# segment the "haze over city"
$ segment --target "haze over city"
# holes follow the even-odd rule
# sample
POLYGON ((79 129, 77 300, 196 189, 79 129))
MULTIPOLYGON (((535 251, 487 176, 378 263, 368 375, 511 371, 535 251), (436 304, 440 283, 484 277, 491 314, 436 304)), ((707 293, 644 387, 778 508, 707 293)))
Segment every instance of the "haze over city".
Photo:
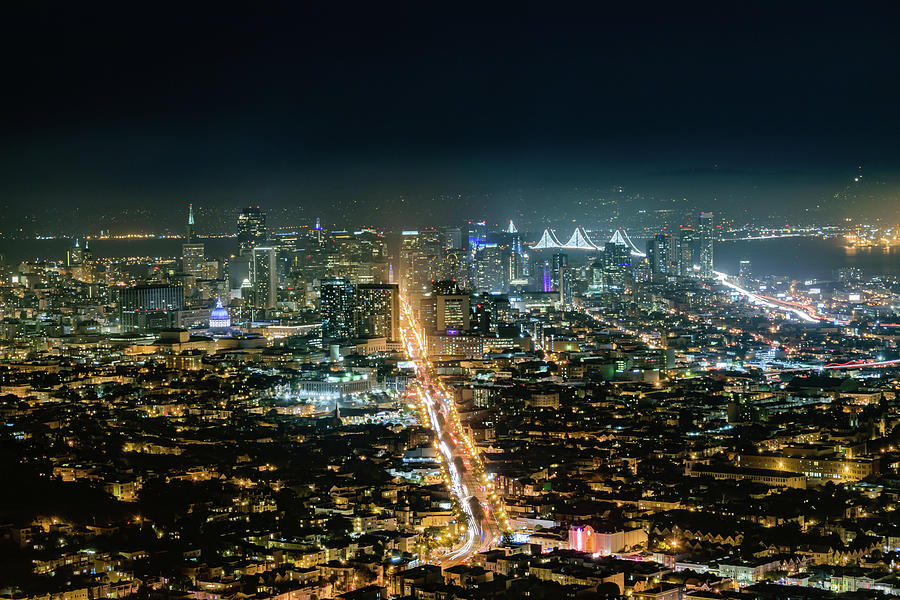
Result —
POLYGON ((489 197, 484 217, 498 219, 511 210, 547 210, 559 193, 596 198, 617 185, 655 201, 686 197, 695 202, 718 200, 731 210, 750 202, 761 212, 812 207, 834 196, 862 164, 878 186, 862 209, 873 216, 896 216, 899 118, 893 100, 900 91, 893 41, 896 7, 882 2, 832 12, 812 5, 733 7, 712 3, 643 7, 577 5, 553 10, 540 3, 522 3, 513 10, 478 6, 476 19, 466 7, 357 6, 349 13, 339 6, 293 4, 212 12, 204 5, 134 14, 130 6, 8 6, 3 40, 8 60, 3 106, 2 175, 4 204, 16 217, 42 210, 161 208, 160 214, 190 202, 208 208, 257 203, 276 208, 300 206, 311 214, 388 225, 392 217, 373 210, 383 202, 403 196, 416 208, 434 206, 433 198, 463 195, 473 209, 489 197), (339 201, 344 213, 328 212, 339 201))
POLYGON ((0 543, 0 600, 877 600, 900 595, 900 158, 896 3, 814 4, 643 3, 387 4, 293 2, 257 5, 36 3, 4 6, 0 44, 5 58, 0 109, 0 543))

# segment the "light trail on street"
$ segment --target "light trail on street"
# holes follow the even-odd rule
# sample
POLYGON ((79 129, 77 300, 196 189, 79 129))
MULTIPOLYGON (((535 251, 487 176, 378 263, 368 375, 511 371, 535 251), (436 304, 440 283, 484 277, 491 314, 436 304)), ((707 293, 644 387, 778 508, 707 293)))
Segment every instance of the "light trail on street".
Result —
POLYGON ((728 281, 728 274, 716 271, 712 271, 719 281, 727 287, 745 296, 754 303, 773 309, 789 312, 796 315, 803 321, 812 323, 816 323, 826 320, 817 314, 812 314, 807 308, 799 305, 763 296, 728 281))
POLYGON ((419 397, 436 439, 435 446, 440 453, 449 475, 450 490, 457 500, 466 528, 464 539, 439 558, 443 568, 464 562, 476 553, 488 550, 499 542, 503 528, 509 528, 502 507, 497 515, 491 501, 496 498, 491 485, 483 475, 479 482, 474 467, 480 466, 474 444, 462 430, 452 397, 441 383, 433 380, 430 371, 431 365, 427 359, 424 333, 415 321, 407 301, 401 299, 401 331, 407 359, 415 364, 419 397), (473 503, 481 508, 478 515, 473 503))

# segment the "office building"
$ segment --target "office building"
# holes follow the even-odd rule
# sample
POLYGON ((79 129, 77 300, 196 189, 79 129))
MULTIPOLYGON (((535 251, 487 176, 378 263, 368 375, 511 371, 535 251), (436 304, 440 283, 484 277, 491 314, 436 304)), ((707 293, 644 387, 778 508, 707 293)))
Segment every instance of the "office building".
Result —
POLYGON ((663 282, 669 277, 677 275, 679 262, 677 238, 669 234, 661 233, 656 235, 648 242, 647 257, 650 264, 651 278, 654 282, 663 282))
POLYGON ((505 268, 504 253, 503 249, 492 243, 485 243, 477 252, 475 256, 475 265, 474 278, 475 286, 478 290, 499 293, 506 293, 508 286, 507 272, 509 268, 505 268))
POLYGON ((182 244, 182 272, 189 275, 192 275, 198 278, 204 278, 208 271, 208 267, 205 255, 205 249, 204 244, 187 244, 182 244))
POLYGON ((202 278, 206 272, 205 247, 203 243, 198 243, 196 235, 195 224, 192 204, 189 204, 189 210, 185 241, 182 245, 182 272, 186 274, 192 275, 198 278, 202 278))
POLYGON ((631 249, 626 245, 613 242, 609 242, 605 244, 603 257, 604 267, 604 277, 606 290, 610 292, 623 293, 626 291, 631 278, 632 264, 631 249))
POLYGON ((73 247, 72 247, 67 250, 66 261, 68 267, 80 266, 82 264, 84 255, 84 250, 81 246, 78 238, 75 238, 73 247))
POLYGON ((383 337, 390 341, 400 341, 400 327, 399 323, 400 315, 399 286, 395 284, 362 284, 357 286, 354 310, 356 335, 360 337, 383 337))
POLYGON ((479 359, 483 357, 483 339, 481 335, 469 335, 451 332, 439 333, 427 336, 427 355, 430 360, 479 359))
POLYGON ((462 228, 455 226, 445 226, 440 228, 444 250, 463 250, 465 246, 463 242, 463 233, 462 228))
POLYGON ((276 307, 277 297, 277 250, 273 247, 262 246, 250 248, 250 306, 257 309, 270 309, 276 307))
POLYGON ((266 217, 266 213, 261 210, 259 206, 251 207, 244 208, 238 218, 238 241, 241 254, 247 253, 253 248, 265 243, 267 238, 266 217))
POLYGON ((696 264, 697 238, 695 231, 689 227, 681 229, 678 253, 678 274, 683 277, 691 277, 695 276, 695 272, 694 265, 696 264))
POLYGON ((355 337, 354 318, 354 307, 356 296, 355 286, 348 280, 344 278, 335 278, 322 281, 320 288, 320 312, 322 320, 322 339, 339 339, 355 337))
POLYGON ((405 230, 401 232, 399 263, 400 273, 400 286, 402 291, 412 297, 417 297, 424 293, 428 270, 426 256, 423 250, 422 241, 418 230, 405 230))
POLYGON ((436 282, 433 286, 433 291, 435 330, 439 332, 453 332, 468 331, 470 327, 470 298, 468 293, 458 287, 455 282, 436 282))
POLYGON ((750 260, 745 259, 739 261, 738 277, 740 278, 741 282, 745 285, 749 284, 752 280, 752 269, 750 260))
POLYGON ((184 309, 184 292, 181 286, 161 285, 141 285, 123 290, 120 295, 120 323, 123 331, 128 332, 144 330, 165 329, 173 326, 177 317, 177 311, 184 309))

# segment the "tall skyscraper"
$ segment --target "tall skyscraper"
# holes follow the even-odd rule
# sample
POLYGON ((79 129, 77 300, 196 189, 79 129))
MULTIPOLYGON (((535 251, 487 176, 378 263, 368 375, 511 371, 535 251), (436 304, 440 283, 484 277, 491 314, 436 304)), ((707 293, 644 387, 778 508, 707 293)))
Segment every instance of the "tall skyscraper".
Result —
POLYGON ((189 212, 185 238, 186 242, 182 244, 182 272, 186 274, 193 275, 198 278, 202 278, 206 271, 205 248, 204 244, 197 242, 192 204, 189 204, 189 212))
POLYGON ((524 282, 524 266, 523 255, 511 250, 507 256, 507 279, 510 283, 515 282, 520 284, 524 282))
POLYGON ((566 271, 568 268, 568 254, 561 252, 553 253, 552 259, 553 277, 553 291, 563 291, 563 285, 566 271))
POLYGON ((259 309, 270 309, 276 307, 277 297, 277 251, 275 247, 261 246, 250 248, 250 282, 251 296, 250 303, 252 307, 259 309))
POLYGON ((601 258, 592 262, 589 267, 589 293, 600 293, 606 291, 606 285, 604 263, 602 256, 601 258))
POLYGON ((508 286, 508 266, 504 260, 504 251, 494 243, 485 243, 478 251, 475 257, 474 282, 477 290, 500 293, 506 293, 508 286))
POLYGON ((695 232, 692 228, 687 227, 681 230, 679 247, 678 266, 679 275, 683 277, 691 277, 695 276, 694 267, 696 257, 697 245, 697 238, 695 232))
POLYGON ((613 242, 606 242, 604 249, 604 254, 603 258, 604 266, 604 278, 607 291, 618 293, 625 293, 631 276, 632 264, 631 249, 626 245, 613 242))
POLYGON ((322 320, 322 333, 323 339, 337 339, 350 338, 355 337, 354 320, 355 287, 349 280, 342 278, 334 278, 322 281, 320 288, 320 312, 322 320))
POLYGON ((241 254, 246 253, 253 248, 259 245, 264 244, 267 238, 266 217, 266 213, 261 210, 259 206, 254 207, 250 206, 243 209, 238 218, 238 241, 241 254))
POLYGON ((193 204, 189 204, 189 209, 188 222, 186 236, 187 243, 195 243, 196 239, 195 224, 193 212, 193 204))
POLYGON ((356 333, 359 337, 385 337, 389 341, 400 341, 399 317, 400 313, 399 288, 398 284, 362 284, 357 287, 355 307, 353 307, 356 333))
POLYGON ((205 249, 204 244, 182 244, 182 273, 193 275, 201 279, 206 271, 205 249))
POLYGON ((701 212, 699 216, 698 234, 699 250, 698 257, 701 277, 710 279, 713 275, 714 263, 714 240, 715 236, 714 217, 714 213, 710 212, 701 212))
POLYGON ((647 253, 651 271, 652 280, 656 282, 664 282, 668 277, 677 275, 679 262, 678 258, 678 240, 670 234, 662 233, 655 235, 648 243, 647 253))
POLYGON ((413 299, 420 297, 425 290, 426 279, 426 260, 418 230, 405 230, 401 232, 399 264, 400 272, 400 287, 403 293, 407 294, 413 299))
POLYGON ((75 238, 73 246, 67 252, 67 266, 72 267, 79 266, 82 264, 84 251, 80 244, 79 239, 75 238))

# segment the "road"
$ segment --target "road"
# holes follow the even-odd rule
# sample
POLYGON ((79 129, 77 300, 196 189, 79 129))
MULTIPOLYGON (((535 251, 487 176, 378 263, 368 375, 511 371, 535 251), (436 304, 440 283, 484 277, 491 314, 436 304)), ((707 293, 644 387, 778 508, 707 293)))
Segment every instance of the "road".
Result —
POLYGON ((416 365, 418 395, 431 427, 435 434, 436 446, 442 456, 442 461, 448 472, 451 493, 457 498, 466 527, 466 532, 460 542, 442 554, 438 559, 443 568, 466 562, 472 555, 489 549, 499 542, 501 535, 501 522, 507 523, 502 507, 495 508, 496 502, 491 502, 492 491, 490 482, 477 476, 483 471, 474 445, 462 429, 452 396, 432 375, 432 366, 427 359, 424 331, 415 321, 412 312, 404 298, 401 302, 401 328, 406 357, 416 365))
POLYGON ((744 288, 728 280, 728 275, 714 270, 714 274, 717 280, 729 288, 747 297, 754 303, 769 308, 792 313, 804 321, 811 323, 823 322, 827 319, 815 312, 815 308, 762 295, 744 288))

